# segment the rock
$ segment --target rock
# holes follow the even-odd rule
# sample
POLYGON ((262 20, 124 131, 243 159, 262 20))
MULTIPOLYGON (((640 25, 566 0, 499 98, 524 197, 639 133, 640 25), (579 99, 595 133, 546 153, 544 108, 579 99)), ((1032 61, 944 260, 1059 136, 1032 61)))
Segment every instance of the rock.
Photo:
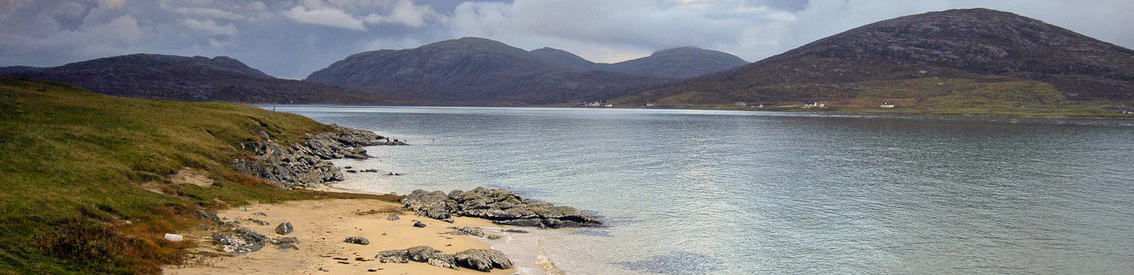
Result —
POLYGON ((218 232, 213 235, 213 239, 221 245, 224 252, 232 254, 239 254, 258 251, 264 247, 268 238, 251 230, 240 228, 232 232, 218 232))
POLYGON ((503 236, 495 234, 491 234, 486 237, 487 238, 490 240, 497 240, 503 238, 503 236))
MULTIPOLYGON (((313 188, 322 183, 333 181, 340 181, 344 179, 341 170, 326 160, 346 157, 363 159, 368 157, 362 146, 382 145, 381 137, 371 132, 332 125, 335 131, 323 133, 310 137, 303 143, 288 147, 271 140, 250 141, 243 144, 243 148, 251 148, 256 157, 236 159, 233 164, 237 170, 275 183, 284 188, 313 188)), ((347 170, 352 174, 357 170, 347 170)))
POLYGON ((415 221, 413 225, 415 227, 422 228, 426 228, 424 227, 428 226, 420 221, 415 221))
POLYGON ((223 224, 223 222, 215 212, 209 212, 202 210, 198 210, 197 213, 198 218, 216 223, 217 224, 223 224))
POLYGON ((467 227, 469 226, 462 227, 458 227, 452 226, 454 227, 447 227, 454 230, 445 233, 445 234, 460 235, 470 235, 478 237, 483 237, 486 235, 481 228, 477 227, 467 227))
POLYGON ((523 226, 556 228, 565 227, 586 227, 601 226, 603 221, 585 214, 575 208, 563 206, 555 206, 549 203, 532 200, 524 199, 511 192, 500 189, 490 189, 482 187, 467 191, 455 190, 446 194, 439 191, 428 192, 421 190, 415 190, 401 201, 406 208, 415 211, 420 215, 439 220, 452 221, 452 216, 464 216, 488 219, 500 224, 523 226))
POLYGON ((391 221, 395 221, 400 219, 400 217, 395 214, 392 213, 386 218, 391 221))
POLYGON ((286 235, 292 232, 293 232, 294 228, 290 222, 284 221, 279 224, 275 229, 275 233, 282 235, 286 235))
POLYGON ((513 233, 529 233, 529 232, 525 230, 515 229, 505 229, 504 232, 513 233))
POLYGON ((165 239, 172 242, 180 242, 184 240, 183 236, 175 234, 167 233, 164 234, 164 239, 165 239))
POLYGON ((383 263, 406 263, 410 261, 427 263, 431 265, 455 269, 462 267, 470 268, 482 271, 489 271, 494 268, 506 269, 510 268, 514 265, 504 254, 499 251, 490 249, 471 249, 459 252, 455 254, 445 254, 438 250, 428 246, 419 246, 400 250, 390 250, 380 252, 374 257, 383 263))
POLYGON ((344 242, 362 245, 368 245, 369 241, 365 238, 355 236, 357 237, 349 237, 344 240, 344 242))
POLYGON ((481 271, 489 271, 494 268, 503 269, 508 269, 513 266, 513 262, 509 259, 500 251, 492 249, 471 249, 459 252, 454 255, 457 265, 468 268, 475 269, 481 271))
POLYGON ((264 226, 270 225, 270 222, 255 219, 251 218, 246 219, 251 222, 255 223, 259 225, 264 226))

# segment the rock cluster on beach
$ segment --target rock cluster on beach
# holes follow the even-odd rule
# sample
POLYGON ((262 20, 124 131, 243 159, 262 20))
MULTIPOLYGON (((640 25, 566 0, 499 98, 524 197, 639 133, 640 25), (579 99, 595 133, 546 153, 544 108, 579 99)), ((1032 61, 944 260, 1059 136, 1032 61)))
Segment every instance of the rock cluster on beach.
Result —
POLYGON ((452 222, 452 216, 462 216, 482 218, 490 220, 497 224, 553 228, 570 227, 583 227, 602 226, 602 221, 596 218, 582 213, 575 208, 564 206, 555 206, 549 203, 522 198, 506 190, 480 187, 469 191, 454 190, 447 194, 440 191, 429 192, 422 190, 416 190, 405 197, 402 201, 406 208, 427 217, 452 222))
POLYGON ((255 153, 255 157, 246 159, 236 159, 234 165, 238 171, 277 183, 284 188, 313 188, 322 183, 332 181, 340 181, 344 179, 340 169, 327 160, 342 158, 364 159, 368 157, 363 146, 387 145, 406 145, 404 142, 384 137, 368 131, 332 125, 335 131, 317 134, 307 139, 304 143, 287 146, 273 140, 265 133, 261 132, 262 140, 246 142, 242 145, 255 153))
POLYGON ((452 254, 446 254, 439 250, 428 246, 418 246, 406 249, 382 251, 374 257, 383 263, 407 263, 411 261, 427 263, 434 266, 456 269, 461 267, 473 269, 481 271, 489 271, 494 268, 501 269, 510 269, 514 263, 501 252, 493 249, 470 249, 452 254))
POLYGON ((269 243, 275 245, 281 249, 299 249, 295 245, 299 240, 293 237, 270 238, 246 228, 239 228, 231 232, 216 232, 212 237, 221 247, 224 252, 232 255, 259 251, 269 243))

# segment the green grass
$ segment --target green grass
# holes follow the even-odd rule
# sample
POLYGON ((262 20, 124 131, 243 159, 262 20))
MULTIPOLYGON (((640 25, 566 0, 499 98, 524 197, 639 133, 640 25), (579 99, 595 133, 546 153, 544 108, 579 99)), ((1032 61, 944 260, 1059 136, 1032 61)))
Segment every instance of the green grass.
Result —
MULTIPOLYGON (((1038 117, 1132 117, 1121 113, 1120 103, 1077 101, 1068 100, 1052 86, 1044 82, 999 78, 969 79, 918 78, 914 79, 875 81, 843 84, 840 89, 848 89, 847 96, 830 99, 817 99, 829 108, 800 109, 801 101, 775 102, 747 102, 767 104, 766 108, 755 109, 733 106, 731 101, 743 101, 744 95, 738 95, 735 100, 713 104, 692 104, 687 102, 698 102, 696 93, 678 94, 659 101, 659 107, 701 109, 826 112, 864 114, 922 114, 945 115, 982 115, 1038 117), (878 106, 883 102, 894 102, 899 108, 885 109, 878 106)), ((796 93, 809 94, 821 89, 838 90, 831 85, 796 84, 768 86, 765 90, 774 90, 778 93, 792 94, 796 93)))
POLYGON ((120 98, 91 93, 66 85, 0 78, 0 273, 42 273, 67 274, 112 273, 119 274, 158 273, 160 265, 178 262, 182 249, 192 243, 171 243, 161 239, 161 234, 191 227, 201 222, 189 217, 198 209, 214 209, 256 201, 266 202, 323 197, 327 194, 281 190, 249 176, 235 172, 230 166, 231 160, 250 154, 239 148, 242 141, 259 139, 260 130, 283 142, 298 142, 308 135, 332 129, 302 116, 267 111, 250 106, 221 103, 187 103, 120 98), (211 187, 169 183, 166 176, 186 167, 207 171, 216 184, 211 187), (146 182, 158 182, 163 194, 147 191, 139 186, 146 182))

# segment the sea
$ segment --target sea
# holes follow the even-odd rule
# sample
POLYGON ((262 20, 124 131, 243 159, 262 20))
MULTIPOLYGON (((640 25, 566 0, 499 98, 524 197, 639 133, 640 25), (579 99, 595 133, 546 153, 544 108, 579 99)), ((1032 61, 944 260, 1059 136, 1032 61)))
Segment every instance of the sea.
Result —
MULTIPOLYGON (((605 228, 534 230, 529 234, 512 234, 497 246, 544 255, 566 274, 1134 274, 1134 120, 965 116, 848 115, 789 112, 576 108, 391 107, 282 105, 263 107, 307 116, 318 121, 368 130, 408 142, 410 146, 368 147, 372 160, 346 162, 358 169, 378 169, 380 173, 346 175, 353 181, 347 188, 377 193, 408 193, 413 190, 466 190, 481 186, 511 190, 524 197, 574 207, 603 218, 605 228)), ((545 274, 523 259, 520 274, 545 274)))

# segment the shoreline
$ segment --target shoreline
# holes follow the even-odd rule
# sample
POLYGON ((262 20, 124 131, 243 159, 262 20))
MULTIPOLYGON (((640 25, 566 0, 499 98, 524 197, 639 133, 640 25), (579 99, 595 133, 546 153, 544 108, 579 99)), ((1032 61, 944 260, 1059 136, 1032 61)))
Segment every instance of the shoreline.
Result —
MULTIPOLYGON (((455 223, 450 223, 418 215, 411 211, 396 213, 403 206, 399 203, 372 199, 321 199, 272 203, 255 203, 242 207, 234 207, 218 212, 217 216, 226 222, 238 222, 238 227, 247 228, 271 238, 296 237, 298 250, 285 250, 269 245, 259 251, 228 256, 218 248, 211 236, 215 231, 201 228, 182 233, 186 239, 197 241, 197 246, 189 250, 190 256, 183 265, 163 266, 162 274, 192 275, 197 274, 273 274, 288 273, 311 274, 357 274, 361 273, 402 274, 564 274, 539 247, 541 236, 552 232, 535 228, 495 224, 487 219, 468 217, 455 217, 455 223), (453 253, 468 249, 495 249, 504 253, 515 265, 509 269, 495 269, 485 272, 465 268, 454 270, 417 262, 403 263, 381 263, 374 258, 379 251, 403 249, 422 245, 453 253), (485 233, 502 236, 497 240, 473 236, 448 234, 450 226, 468 226, 482 228, 485 233), (295 231, 287 235, 276 234, 273 229, 283 221, 293 223, 295 231), (357 245, 343 242, 346 237, 360 236, 370 240, 370 245, 357 245), (412 227, 415 220, 426 224, 425 228, 412 227), (392 212, 401 218, 395 221, 386 220, 392 212), (250 219, 268 221, 268 225, 255 224, 250 219), (507 232, 506 229, 520 229, 530 233, 507 232)), ((323 192, 366 194, 380 195, 393 187, 397 178, 384 174, 396 171, 396 167, 382 163, 373 157, 368 159, 333 159, 332 163, 346 171, 348 166, 355 170, 378 169, 379 173, 345 173, 342 181, 326 182, 308 190, 323 192)), ((365 146, 370 150, 379 146, 365 146)))
POLYGON ((514 269, 495 269, 485 272, 464 268, 457 270, 433 266, 425 263, 379 263, 374 256, 381 251, 407 248, 423 245, 430 246, 449 254, 468 249, 486 249, 492 247, 486 238, 448 234, 449 226, 493 227, 487 220, 459 217, 453 224, 419 217, 410 212, 399 214, 400 220, 386 219, 401 205, 392 202, 369 199, 323 199, 266 204, 254 203, 244 207, 227 209, 217 214, 223 221, 241 221, 241 226, 271 237, 296 237, 298 250, 282 249, 269 245, 259 251, 228 256, 214 246, 208 230, 192 230, 184 238, 197 241, 199 246, 190 250, 191 258, 182 265, 165 267, 162 274, 355 274, 372 272, 406 274, 514 274, 514 269), (294 232, 286 235, 276 234, 273 229, 284 220, 294 225, 294 232), (370 241, 367 246, 343 242, 346 237, 363 237, 370 241), (423 228, 413 227, 414 219, 427 225, 423 228), (249 219, 268 221, 268 225, 253 223, 249 219))
MULTIPOLYGON (((473 219, 485 222, 489 224, 482 227, 486 233, 500 235, 504 237, 497 240, 480 239, 490 244, 490 248, 499 250, 509 257, 514 263, 513 274, 534 274, 561 275, 567 273, 555 266, 553 260, 543 253, 538 244, 545 234, 556 234, 552 231, 529 227, 523 227, 494 224, 487 219, 462 217, 459 219, 473 219), (504 229, 520 229, 530 233, 507 233, 504 229)), ((395 165, 381 162, 375 156, 366 160, 348 159, 337 159, 332 161, 336 166, 343 167, 349 166, 357 170, 372 169, 377 169, 378 173, 350 173, 344 174, 344 180, 326 184, 322 188, 327 191, 373 194, 392 193, 389 189, 383 190, 373 190, 367 187, 375 187, 379 188, 395 186, 396 176, 388 176, 384 173, 395 172, 400 172, 395 165)), ((418 218, 440 222, 440 221, 417 215, 418 218)), ((402 196, 407 195, 408 194, 396 193, 402 196)))

